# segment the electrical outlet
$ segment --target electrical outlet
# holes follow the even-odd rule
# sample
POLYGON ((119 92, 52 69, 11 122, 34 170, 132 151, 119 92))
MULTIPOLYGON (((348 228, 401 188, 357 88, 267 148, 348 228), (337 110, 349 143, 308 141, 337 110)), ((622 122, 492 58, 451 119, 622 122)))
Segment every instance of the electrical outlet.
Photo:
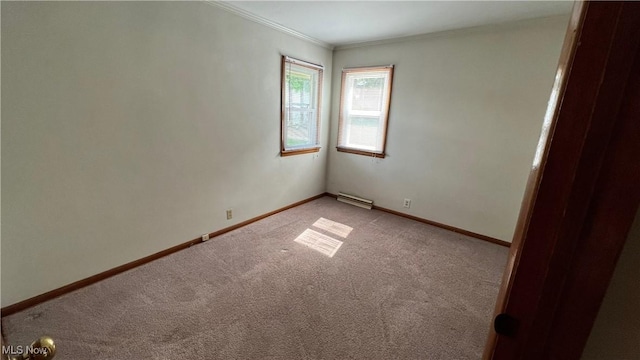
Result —
POLYGON ((228 209, 227 211, 226 209, 226 216, 227 220, 233 219, 232 218, 232 209, 228 209))
POLYGON ((403 207, 406 208, 410 208, 411 204, 411 199, 404 199, 403 207))
POLYGON ((201 237, 202 241, 206 241, 210 239, 210 237, 208 233, 207 234, 203 234, 201 237))

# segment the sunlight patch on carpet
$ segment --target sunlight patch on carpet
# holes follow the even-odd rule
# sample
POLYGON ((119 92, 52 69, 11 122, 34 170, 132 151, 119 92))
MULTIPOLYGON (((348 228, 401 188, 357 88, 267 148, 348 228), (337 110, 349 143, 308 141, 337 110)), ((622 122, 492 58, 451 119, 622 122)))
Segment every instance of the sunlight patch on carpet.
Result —
POLYGON ((338 222, 327 219, 321 217, 312 225, 318 228, 332 233, 341 237, 345 238, 349 235, 353 228, 338 222))
POLYGON ((312 249, 330 257, 333 257, 343 243, 343 242, 330 237, 310 229, 306 229, 303 233, 298 236, 294 241, 309 247, 312 249))

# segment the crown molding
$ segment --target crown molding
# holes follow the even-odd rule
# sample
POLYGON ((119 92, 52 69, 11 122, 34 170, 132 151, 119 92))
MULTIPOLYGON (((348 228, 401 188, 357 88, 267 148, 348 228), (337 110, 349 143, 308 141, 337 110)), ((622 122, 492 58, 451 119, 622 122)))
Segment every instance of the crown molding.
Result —
POLYGON ((229 12, 251 21, 271 28, 306 41, 310 42, 333 51, 334 46, 328 43, 306 35, 294 30, 272 21, 247 11, 237 7, 227 2, 216 0, 204 0, 207 4, 221 8, 229 12))
POLYGON ((418 41, 435 38, 455 36, 490 31, 507 28, 514 28, 537 22, 546 20, 553 21, 553 19, 566 19, 568 23, 570 14, 563 14, 559 15, 555 15, 502 22, 448 30, 412 35, 379 39, 378 40, 364 41, 342 44, 334 46, 333 50, 336 51, 371 46, 391 44, 412 41, 418 41))

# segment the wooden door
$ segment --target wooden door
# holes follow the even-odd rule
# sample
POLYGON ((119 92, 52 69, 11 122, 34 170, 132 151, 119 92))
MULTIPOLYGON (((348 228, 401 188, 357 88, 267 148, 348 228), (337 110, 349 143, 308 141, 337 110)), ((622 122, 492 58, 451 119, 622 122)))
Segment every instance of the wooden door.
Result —
POLYGON ((579 359, 592 327, 640 201, 640 2, 576 2, 571 18, 537 152, 528 183, 495 311, 499 335, 494 327, 491 331, 484 354, 484 359, 579 359))

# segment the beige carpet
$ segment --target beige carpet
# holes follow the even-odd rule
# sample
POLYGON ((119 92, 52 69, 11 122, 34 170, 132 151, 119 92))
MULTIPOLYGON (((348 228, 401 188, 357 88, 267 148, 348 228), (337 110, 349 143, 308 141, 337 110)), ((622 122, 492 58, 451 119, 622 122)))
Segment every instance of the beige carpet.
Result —
POLYGON ((43 333, 52 336, 58 343, 58 359, 410 359, 480 359, 501 277, 507 256, 507 248, 378 211, 360 209, 325 197, 278 214, 185 250, 3 319, 3 326, 9 345, 25 345, 43 333), (297 238, 306 231, 312 238, 297 238))

